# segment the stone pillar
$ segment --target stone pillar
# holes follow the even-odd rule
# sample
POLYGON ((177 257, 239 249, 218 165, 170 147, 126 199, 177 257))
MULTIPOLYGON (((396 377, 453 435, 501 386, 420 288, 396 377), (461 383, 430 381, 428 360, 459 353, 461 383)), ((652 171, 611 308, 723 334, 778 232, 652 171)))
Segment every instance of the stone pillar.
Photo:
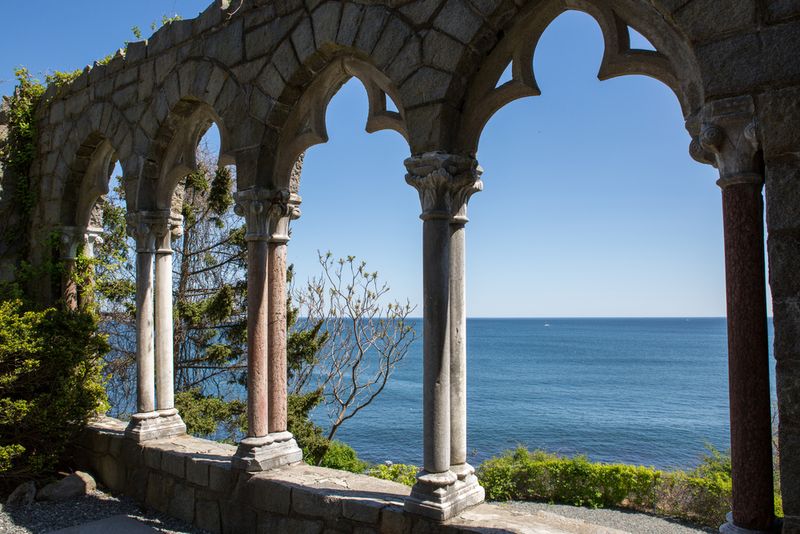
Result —
POLYGON ((148 218, 146 213, 137 213, 128 215, 128 231, 136 241, 136 317, 137 345, 136 350, 137 372, 137 413, 133 415, 126 431, 126 436, 136 441, 144 441, 153 437, 152 430, 159 416, 155 403, 154 356, 154 317, 153 294, 154 290, 153 263, 155 252, 155 235, 153 229, 153 221, 148 218))
MULTIPOLYGON (((467 324, 466 301, 466 243, 465 228, 467 221, 467 205, 465 202, 451 219, 450 256, 450 315, 449 319, 450 339, 450 358, 451 448, 450 469, 462 480, 474 475, 475 470, 467 461, 467 339, 466 334, 467 324)), ((478 167, 476 171, 479 177, 483 171, 478 167)))
POLYGON ((170 225, 170 212, 153 212, 143 211, 128 215, 128 231, 136 240, 136 288, 137 370, 137 413, 133 415, 126 431, 126 437, 139 442, 185 434, 186 428, 174 407, 172 376, 172 313, 171 252, 169 239, 170 225), (156 399, 156 367, 158 367, 158 399, 156 399))
MULTIPOLYGON (((407 182, 418 190, 422 206, 423 238, 424 343, 423 348, 423 424, 424 428, 423 457, 423 470, 417 477, 417 481, 404 507, 411 512, 444 521, 456 515, 468 507, 483 501, 485 493, 471 473, 461 478, 451 470, 453 422, 451 400, 453 396, 461 400, 462 394, 451 390, 451 321, 462 321, 463 306, 451 320, 450 308, 454 303, 451 298, 451 219, 463 211, 471 195, 482 188, 476 161, 470 158, 440 153, 427 153, 407 160, 407 182)), ((457 373, 463 373, 460 354, 456 358, 457 373)), ((457 387, 461 387, 464 374, 457 374, 457 387)), ((455 303, 463 305, 463 294, 455 303)), ((461 431, 461 422, 456 422, 457 432, 461 431)), ((456 334, 456 342, 464 341, 456 334)), ((462 254, 463 246, 456 253, 462 254)))
MULTIPOLYGON (((747 97, 717 101, 709 104, 704 111, 704 120, 698 145, 708 157, 720 171, 719 185, 722 190, 726 270, 731 444, 733 491, 733 511, 719 531, 725 533, 770 532, 774 522, 771 419, 767 323, 762 190, 764 179, 752 99, 747 97)), ((693 154, 699 151, 695 144, 693 154)))
MULTIPOLYGON (((103 228, 94 226, 89 226, 84 235, 84 255, 91 259, 95 257, 95 246, 103 242, 103 228)), ((94 269, 88 273, 89 278, 87 286, 89 287, 79 289, 79 305, 83 310, 92 305, 94 301, 94 269)))
POLYGON ((287 383, 288 377, 287 358, 287 246, 289 239, 289 221, 298 218, 300 214, 298 197, 277 195, 273 197, 269 213, 270 235, 268 250, 269 260, 268 291, 269 303, 268 307, 269 323, 269 371, 268 375, 269 401, 269 433, 275 435, 287 432, 287 383))
MULTIPOLYGON (((246 218, 246 238, 248 245, 248 335, 248 435, 240 444, 233 462, 236 468, 248 471, 261 471, 300 461, 303 455, 291 434, 285 431, 270 434, 269 421, 269 318, 270 303, 268 287, 269 282, 270 222, 274 195, 268 190, 256 187, 236 193, 236 213, 246 218)), ((285 392, 282 399, 277 393, 274 398, 282 407, 286 405, 285 392)))
POLYGON ((70 310, 77 310, 79 302, 79 294, 78 285, 75 279, 76 266, 78 251, 84 240, 84 233, 85 229, 78 227, 62 227, 61 242, 62 248, 61 255, 61 259, 63 263, 62 284, 62 297, 66 308, 70 310))
POLYGON ((182 217, 164 213, 155 226, 156 253, 155 260, 155 349, 157 405, 159 416, 160 437, 186 434, 186 426, 175 407, 174 396, 174 335, 173 302, 172 298, 173 288, 173 252, 171 246, 172 236, 179 236, 182 230, 182 217))

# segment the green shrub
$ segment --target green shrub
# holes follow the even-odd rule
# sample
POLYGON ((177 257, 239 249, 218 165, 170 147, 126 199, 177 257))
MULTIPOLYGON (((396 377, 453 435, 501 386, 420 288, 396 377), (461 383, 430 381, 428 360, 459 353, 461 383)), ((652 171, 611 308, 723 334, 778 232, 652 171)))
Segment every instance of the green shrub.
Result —
POLYGON ((617 464, 592 463, 584 456, 569 458, 540 451, 530 452, 521 447, 485 462, 478 468, 478 476, 490 500, 533 500, 593 507, 624 507, 675 517, 714 527, 723 523, 731 505, 731 467, 729 457, 711 448, 698 467, 690 471, 665 472, 651 468, 617 464))
POLYGON ((22 303, 17 300, 0 302, 0 492, 5 492, 22 480, 44 477, 57 467, 67 449, 91 416, 108 408, 101 373, 101 357, 109 349, 105 337, 98 334, 96 320, 91 314, 47 309, 43 311, 24 311, 22 303))
POLYGON ((661 473, 653 469, 619 464, 601 464, 589 462, 586 457, 565 458, 539 451, 531 453, 522 447, 517 450, 485 462, 478 468, 478 476, 487 492, 487 497, 492 500, 539 500, 591 507, 601 507, 629 505, 641 508, 654 508, 655 488, 661 473))
POLYGON ((347 471, 355 473, 362 473, 367 469, 368 464, 357 457, 357 453, 353 448, 346 444, 337 440, 329 441, 328 447, 321 461, 318 465, 325 467, 347 471))
POLYGON ((404 464, 393 464, 389 465, 379 464, 371 467, 367 472, 368 475, 377 478, 397 482, 409 486, 413 486, 416 481, 416 475, 420 469, 417 466, 404 464))

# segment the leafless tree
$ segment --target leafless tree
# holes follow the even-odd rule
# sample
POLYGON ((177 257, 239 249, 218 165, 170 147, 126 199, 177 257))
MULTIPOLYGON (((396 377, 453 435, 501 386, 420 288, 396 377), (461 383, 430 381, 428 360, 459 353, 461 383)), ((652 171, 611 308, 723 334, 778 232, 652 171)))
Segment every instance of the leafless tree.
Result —
POLYGON ((317 252, 323 274, 309 280, 305 286, 292 290, 294 302, 298 309, 298 328, 307 329, 319 324, 328 337, 316 359, 292 377, 291 393, 301 393, 317 389, 322 391, 331 425, 327 437, 332 440, 340 426, 374 401, 384 389, 392 373, 405 356, 417 335, 407 320, 416 307, 407 302, 388 301, 389 285, 379 281, 378 272, 368 272, 365 263, 352 256, 335 260, 331 252, 324 254, 317 252))

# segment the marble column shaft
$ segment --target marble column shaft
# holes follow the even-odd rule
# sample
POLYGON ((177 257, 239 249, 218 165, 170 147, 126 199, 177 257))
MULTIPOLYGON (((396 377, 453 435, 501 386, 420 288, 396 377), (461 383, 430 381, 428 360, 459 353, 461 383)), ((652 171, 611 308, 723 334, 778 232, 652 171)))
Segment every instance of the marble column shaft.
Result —
POLYGON ((771 408, 764 247, 762 181, 722 186, 724 224, 728 336, 732 474, 733 484, 733 517, 735 525, 752 530, 767 530, 771 528, 774 513, 773 492, 771 408))
POLYGON ((287 331, 286 272, 287 244, 285 240, 272 238, 269 243, 269 303, 268 307, 269 321, 269 341, 268 352, 269 370, 268 374, 269 402, 269 408, 268 412, 270 433, 286 432, 287 428, 287 379, 287 331))
POLYGON ((263 437, 269 433, 268 420, 268 311, 268 244, 265 236, 260 238, 251 235, 248 239, 248 292, 247 307, 248 319, 247 324, 248 338, 248 374, 247 378, 248 398, 248 437, 263 437))
POLYGON ((466 261, 466 239, 465 232, 466 216, 455 216, 451 222, 450 255, 450 310, 449 324, 450 346, 450 411, 451 423, 450 468, 457 473, 470 469, 467 465, 467 360, 466 337, 466 279, 465 275, 466 261))
POLYGON ((758 126, 754 118, 755 104, 750 96, 715 101, 707 104, 703 112, 703 122, 699 137, 692 142, 691 155, 700 161, 713 163, 719 169, 723 209, 727 312, 732 478, 732 518, 719 530, 724 533, 771 531, 774 521, 771 410, 767 321, 762 188, 764 183, 764 170, 761 162, 758 126))
POLYGON ((171 245, 173 229, 180 224, 167 220, 159 223, 156 237, 157 245, 155 261, 155 346, 157 407, 159 412, 173 412, 175 407, 174 398, 174 338, 172 289, 173 252, 171 245))
POLYGON ((135 235, 137 243, 136 258, 136 316, 137 346, 136 350, 137 360, 137 412, 141 414, 155 412, 154 347, 154 306, 153 299, 154 287, 153 264, 155 253, 155 241, 153 232, 150 224, 141 222, 136 225, 135 235))

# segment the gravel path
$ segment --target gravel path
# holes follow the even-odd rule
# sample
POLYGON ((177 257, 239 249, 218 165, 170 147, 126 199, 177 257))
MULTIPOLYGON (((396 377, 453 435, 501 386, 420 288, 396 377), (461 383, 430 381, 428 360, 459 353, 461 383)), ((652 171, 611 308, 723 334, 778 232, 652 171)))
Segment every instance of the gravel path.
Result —
POLYGON ((552 505, 544 503, 526 502, 509 502, 500 505, 519 512, 534 513, 540 511, 544 511, 570 518, 582 520, 592 524, 603 526, 635 534, 694 534, 704 532, 714 533, 718 530, 688 524, 679 520, 664 518, 642 513, 610 509, 594 509, 564 505, 552 505))
POLYGON ((84 497, 58 502, 37 502, 28 507, 7 508, 0 503, 0 534, 36 534, 45 533, 102 519, 117 515, 126 515, 143 522, 160 532, 172 534, 204 534, 205 532, 181 521, 161 514, 146 512, 131 499, 124 497, 118 498, 98 491, 84 497))

